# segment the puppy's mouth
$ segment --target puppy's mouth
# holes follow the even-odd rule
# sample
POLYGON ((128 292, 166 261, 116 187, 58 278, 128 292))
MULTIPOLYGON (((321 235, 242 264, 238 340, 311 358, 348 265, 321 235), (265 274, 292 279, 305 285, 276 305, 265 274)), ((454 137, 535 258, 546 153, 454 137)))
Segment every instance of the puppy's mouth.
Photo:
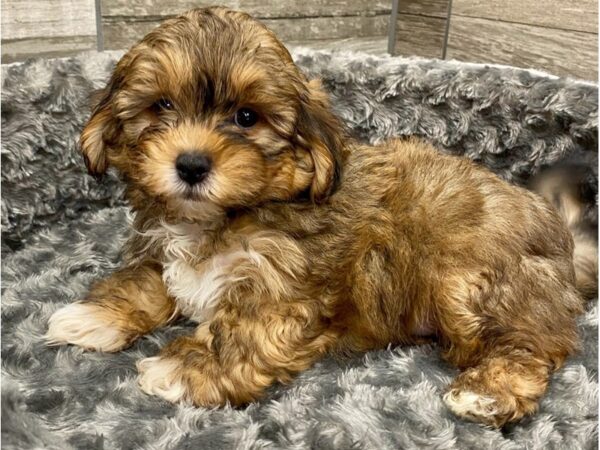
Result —
POLYGON ((177 196, 183 200, 190 201, 207 201, 206 192, 206 187, 201 185, 197 185, 195 186, 185 186, 178 190, 177 196))
POLYGON ((208 220, 214 217, 218 208, 210 199, 210 195, 208 187, 208 180, 192 185, 184 183, 177 179, 174 183, 171 183, 171 188, 168 197, 168 203, 173 211, 183 217, 194 219, 201 219, 208 220))
POLYGON ((172 178, 170 185, 172 186, 170 190, 171 192, 171 196, 181 200, 184 200, 193 202, 200 201, 206 201, 208 192, 209 176, 206 177, 200 181, 191 184, 183 180, 175 174, 172 178))
POLYGON ((203 197, 201 192, 200 192, 196 189, 192 188, 188 188, 182 196, 183 199, 190 201, 196 201, 203 200, 203 197))

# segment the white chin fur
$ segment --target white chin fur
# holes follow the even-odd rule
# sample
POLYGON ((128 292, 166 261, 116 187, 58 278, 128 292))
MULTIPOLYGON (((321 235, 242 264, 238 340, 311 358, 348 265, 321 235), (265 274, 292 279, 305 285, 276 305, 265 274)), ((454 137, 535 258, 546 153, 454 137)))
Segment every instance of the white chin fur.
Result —
POLYGON ((186 390, 181 377, 181 366, 180 362, 174 359, 166 358, 156 356, 143 359, 137 362, 137 367, 139 372, 138 381, 140 388, 148 394, 158 396, 172 403, 183 402, 186 400, 186 390))
POLYGON ((77 302, 59 309, 50 317, 48 330, 45 337, 49 345, 73 344, 88 349, 99 351, 112 352, 122 349, 127 343, 126 335, 121 331, 99 317, 100 307, 91 304, 77 302))

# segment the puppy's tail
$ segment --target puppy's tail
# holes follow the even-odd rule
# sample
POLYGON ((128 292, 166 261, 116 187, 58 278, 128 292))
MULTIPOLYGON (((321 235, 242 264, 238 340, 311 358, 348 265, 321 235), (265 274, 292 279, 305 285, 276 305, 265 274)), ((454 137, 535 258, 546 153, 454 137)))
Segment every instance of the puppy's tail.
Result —
POLYGON ((554 168, 544 171, 533 180, 531 188, 555 206, 563 216, 572 233, 575 245, 574 252, 574 262, 576 278, 576 285, 581 294, 587 299, 595 298, 598 293, 598 256, 597 213, 589 207, 595 203, 597 188, 593 189, 594 183, 590 183, 590 179, 595 176, 588 167, 573 165, 554 168))

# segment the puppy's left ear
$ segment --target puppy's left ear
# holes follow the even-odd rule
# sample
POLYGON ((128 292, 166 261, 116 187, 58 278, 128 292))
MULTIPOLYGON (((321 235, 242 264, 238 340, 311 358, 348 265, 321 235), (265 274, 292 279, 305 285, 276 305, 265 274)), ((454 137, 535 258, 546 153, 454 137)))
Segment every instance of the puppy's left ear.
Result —
POLYGON ((302 144, 309 152, 314 164, 314 174, 310 189, 310 196, 313 201, 318 202, 328 197, 335 189, 340 177, 341 164, 344 140, 344 132, 339 120, 331 110, 328 95, 323 91, 319 80, 312 80, 306 84, 307 91, 305 96, 301 95, 301 106, 299 115, 297 131, 302 144))

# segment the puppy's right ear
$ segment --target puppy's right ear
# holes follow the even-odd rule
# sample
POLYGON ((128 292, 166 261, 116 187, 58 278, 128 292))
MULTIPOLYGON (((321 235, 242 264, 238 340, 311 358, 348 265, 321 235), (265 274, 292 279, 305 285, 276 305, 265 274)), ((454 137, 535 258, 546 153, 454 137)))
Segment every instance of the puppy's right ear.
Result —
POLYGON ((112 100, 117 88, 118 82, 118 78, 115 73, 106 87, 96 94, 96 105, 92 111, 92 115, 84 127, 80 139, 80 149, 85 161, 89 174, 97 178, 101 178, 105 173, 108 167, 107 141, 107 137, 113 135, 116 128, 116 122, 112 112, 112 100))

